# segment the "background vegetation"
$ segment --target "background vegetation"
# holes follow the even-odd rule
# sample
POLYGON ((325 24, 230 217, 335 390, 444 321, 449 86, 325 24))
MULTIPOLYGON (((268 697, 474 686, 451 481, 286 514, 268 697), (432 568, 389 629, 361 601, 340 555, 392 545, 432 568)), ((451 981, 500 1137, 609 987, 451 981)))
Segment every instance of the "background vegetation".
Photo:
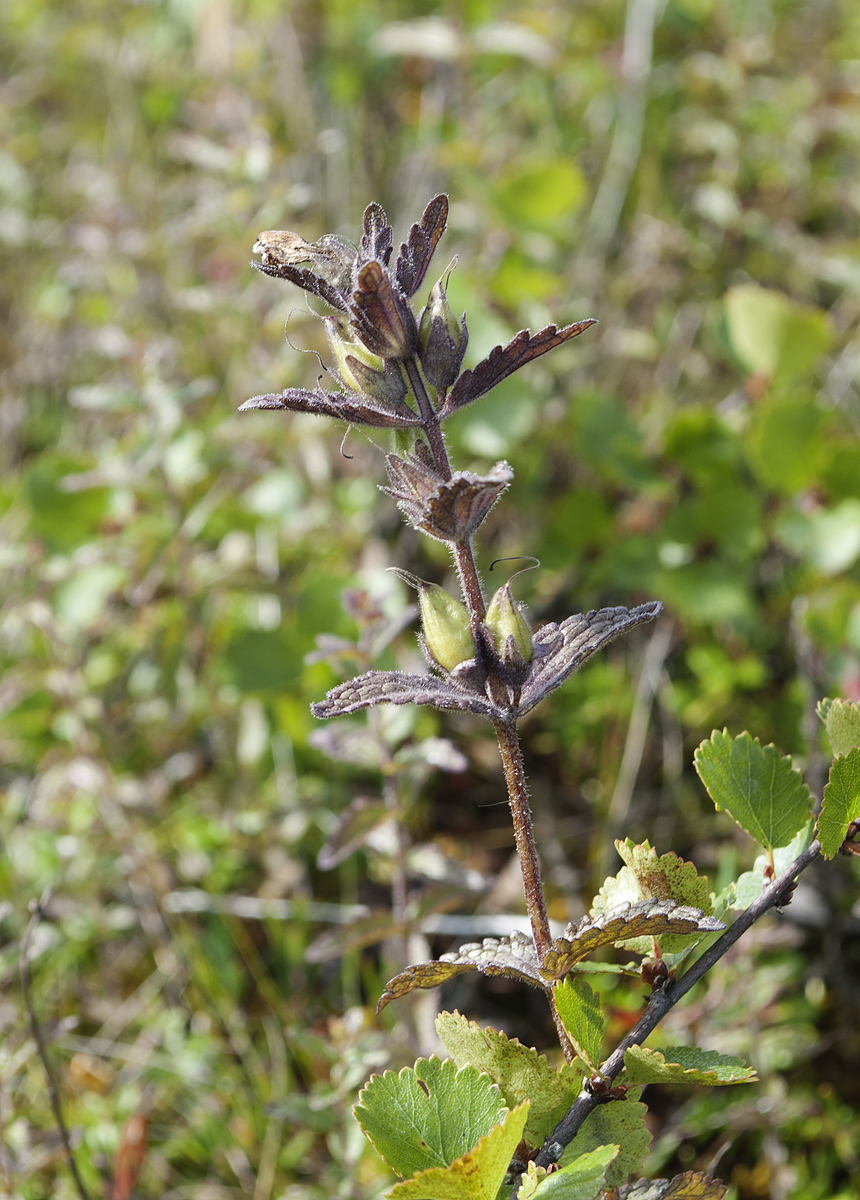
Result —
MULTIPOLYGON (((578 917, 615 861, 612 838, 629 835, 690 856, 717 881, 751 862, 752 849, 709 804, 690 767, 694 747, 717 725, 777 742, 821 789, 818 696, 860 697, 860 339, 860 15, 854 0, 540 0, 522 6, 500 0, 164 0, 6 0, 0 11, 0 309, 0 710, 2 980, 0 1066, 0 1191, 31 1200, 74 1195, 17 977, 29 903, 53 889, 30 945, 33 1005, 45 1030, 80 1168, 91 1195, 310 1200, 380 1195, 391 1180, 348 1111, 368 1074, 412 1060, 428 1014, 405 1003, 371 1016, 397 950, 313 943, 361 904, 387 903, 384 843, 323 870, 316 858, 350 799, 378 794, 378 776, 355 761, 332 763, 313 742, 309 705, 340 677, 327 660, 305 661, 319 632, 356 635, 340 604, 343 588, 368 587, 394 613, 409 601, 387 564, 443 580, 445 554, 428 563, 384 496, 379 448, 312 418, 234 412, 247 396, 316 380, 317 351, 325 344, 299 293, 247 268, 256 232, 270 227, 354 235, 366 202, 380 200, 402 235, 436 190, 450 193, 453 219, 440 256, 460 256, 449 295, 471 320, 470 362, 520 328, 596 315, 601 325, 451 422, 452 451, 461 467, 510 458, 518 478, 490 521, 481 559, 534 553, 542 568, 518 581, 535 619, 660 597, 665 623, 600 657, 525 727, 532 792, 556 917, 578 917)), ((783 919, 766 921, 679 1014, 667 1036, 749 1056, 764 1082, 690 1097, 651 1088, 655 1174, 696 1167, 721 1174, 740 1200, 854 1200, 860 1187, 857 869, 841 859, 807 876, 783 919)), ((414 875, 450 884, 458 913, 518 910, 510 829, 493 742, 469 719, 399 711, 383 724, 390 741, 455 736, 464 760, 434 744, 453 772, 430 778, 410 812, 414 875)), ((519 992, 489 981, 442 999, 533 1041, 544 1014, 519 992)), ((641 995, 618 990, 616 1033, 631 1023, 641 995)), ((415 660, 410 631, 387 655, 415 660)))

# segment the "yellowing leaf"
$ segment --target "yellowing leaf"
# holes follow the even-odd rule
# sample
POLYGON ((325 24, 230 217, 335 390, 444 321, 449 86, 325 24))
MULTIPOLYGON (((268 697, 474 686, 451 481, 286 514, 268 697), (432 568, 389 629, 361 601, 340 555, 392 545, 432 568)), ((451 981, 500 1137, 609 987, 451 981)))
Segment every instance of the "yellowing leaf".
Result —
POLYGON ((372 1077, 359 1096, 359 1103, 353 1110, 358 1124, 380 1154, 396 1173, 404 1177, 431 1167, 445 1167, 474 1148, 480 1139, 505 1118, 508 1111, 499 1091, 487 1076, 470 1067, 459 1069, 450 1061, 441 1061, 434 1056, 429 1059, 419 1059, 413 1067, 372 1077))
POLYGON ((436 1019, 436 1028, 440 1039, 453 1060, 459 1067, 469 1064, 488 1075, 499 1087, 502 1097, 510 1108, 525 1099, 531 1100, 532 1104, 524 1134, 525 1141, 531 1146, 539 1145, 564 1115, 581 1090, 582 1072, 575 1067, 566 1065, 557 1070, 537 1051, 495 1029, 481 1027, 457 1013, 442 1012, 436 1019))
POLYGON ((394 1186, 387 1196, 392 1200, 494 1200, 503 1182, 515 1150, 521 1139, 530 1103, 526 1101, 504 1117, 503 1121, 488 1132, 472 1150, 452 1162, 445 1168, 429 1168, 394 1186))

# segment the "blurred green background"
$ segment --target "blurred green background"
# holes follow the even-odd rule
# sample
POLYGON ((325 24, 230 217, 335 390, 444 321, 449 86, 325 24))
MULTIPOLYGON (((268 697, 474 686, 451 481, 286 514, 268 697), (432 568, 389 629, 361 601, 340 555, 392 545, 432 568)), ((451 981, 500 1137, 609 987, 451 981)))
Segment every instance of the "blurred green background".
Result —
MULTIPOLYGON (((576 2, 269 0, 6 0, 0 8, 0 663, 0 937, 0 1191, 31 1200, 74 1195, 17 976, 30 903, 52 890, 30 942, 32 1003, 46 1034, 81 1172, 92 1196, 309 1200, 378 1196, 392 1181, 348 1111, 367 1075, 428 1051, 426 998, 371 1015, 397 951, 342 942, 331 954, 305 951, 352 904, 387 905, 386 846, 368 846, 323 870, 317 857, 348 803, 380 791, 359 750, 333 763, 313 741, 309 704, 341 677, 328 660, 304 661, 320 633, 356 636, 340 602, 344 588, 367 587, 395 615, 410 599, 384 567, 394 563, 443 582, 446 556, 402 527, 384 495, 381 447, 312 417, 235 412, 246 396, 316 382, 325 341, 300 292, 248 269, 256 232, 274 227, 355 237, 369 200, 384 204, 400 239, 436 191, 449 192, 452 218, 434 268, 459 256, 448 295, 470 317, 470 363, 521 328, 596 316, 601 325, 517 375, 448 425, 455 465, 480 470, 507 456, 517 477, 485 527, 478 560, 532 553, 542 566, 516 583, 536 622, 601 605, 663 599, 664 622, 600 656, 524 724, 531 787, 554 917, 579 917, 616 859, 611 839, 628 835, 692 857, 716 884, 751 866, 755 849, 712 810, 690 766, 694 747, 715 728, 745 729, 791 754, 820 794, 826 754, 813 705, 824 694, 860 699, 860 338, 860 10, 852 0, 580 0, 576 2)), ((764 922, 678 1014, 666 1036, 748 1056, 762 1084, 689 1094, 649 1088, 655 1145, 648 1171, 715 1170, 739 1200, 856 1200, 860 1184, 857 870, 841 859, 811 877, 783 919, 764 922)), ((489 731, 468 719, 399 711, 376 724, 395 747, 454 737, 464 760, 432 742, 456 772, 411 782, 412 879, 479 881, 451 895, 460 914, 520 909, 501 775, 489 731)), ((546 1048, 552 1044, 534 1000, 488 980, 445 1000, 546 1048)), ((616 1037, 634 1021, 643 991, 608 993, 616 1037)), ((414 636, 406 630, 385 661, 415 662, 414 636)), ((434 934, 422 952, 442 953, 453 939, 434 934)))

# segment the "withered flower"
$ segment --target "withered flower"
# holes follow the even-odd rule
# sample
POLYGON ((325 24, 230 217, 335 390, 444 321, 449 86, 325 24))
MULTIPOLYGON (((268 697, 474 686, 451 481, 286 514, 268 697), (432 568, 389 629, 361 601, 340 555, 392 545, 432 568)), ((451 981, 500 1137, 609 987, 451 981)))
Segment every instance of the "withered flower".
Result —
POLYGON ((426 443, 418 441, 415 454, 388 455, 386 461, 391 487, 379 489, 395 499, 408 522, 415 528, 438 540, 454 543, 467 541, 472 537, 513 477, 513 471, 507 462, 501 461, 495 464, 485 477, 462 471, 453 472, 447 480, 427 461, 426 443))

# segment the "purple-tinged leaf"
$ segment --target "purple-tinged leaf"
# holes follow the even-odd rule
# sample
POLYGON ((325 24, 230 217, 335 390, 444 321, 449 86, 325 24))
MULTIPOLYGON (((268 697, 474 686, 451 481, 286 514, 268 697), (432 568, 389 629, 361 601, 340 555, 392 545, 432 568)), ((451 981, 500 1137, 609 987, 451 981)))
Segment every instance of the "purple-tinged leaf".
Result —
POLYGON ((723 923, 691 906, 682 906, 671 900, 647 900, 634 905, 626 905, 612 913, 588 915, 576 926, 568 926, 568 936, 557 939, 544 957, 539 970, 540 976, 547 981, 556 981, 568 974, 579 960, 587 957, 603 946, 629 941, 638 937, 657 937, 667 934, 675 936, 715 932, 725 928, 723 923))
POLYGON ((487 937, 480 943, 465 944, 457 952, 444 955, 438 960, 411 966, 389 981, 377 1007, 378 1013, 392 1000, 407 994, 416 988, 432 989, 464 973, 477 972, 488 975, 502 975, 546 990, 547 986, 539 972, 537 954, 532 939, 524 934, 515 932, 501 939, 487 937))
POLYGON ((403 401, 396 402, 353 392, 326 392, 321 389, 313 390, 293 388, 278 394, 269 394, 252 397, 240 406, 239 411, 247 411, 257 409, 276 409, 303 412, 330 417, 350 424, 392 429, 416 427, 421 425, 420 417, 403 401))
POLYGON ((555 324, 549 325, 533 335, 527 330, 520 331, 507 345, 495 347, 488 356, 473 368, 463 372, 454 385, 439 415, 441 419, 471 403, 485 394, 515 371, 529 362, 582 333, 596 322, 592 317, 559 329, 555 324))
POLYGON ((251 266, 262 273, 275 278, 285 279, 326 302, 333 308, 346 312, 348 307, 345 295, 336 287, 332 285, 309 269, 296 266, 251 262, 251 266))
POLYGON ((608 608, 571 616, 558 625, 550 624, 539 629, 533 636, 534 655, 527 678, 522 688, 519 711, 520 716, 528 712, 559 686, 591 656, 623 634, 638 625, 656 618, 662 610, 661 602, 650 602, 631 610, 621 607, 608 608))
POLYGON ((455 472, 447 481, 431 466, 426 464, 416 455, 406 454, 403 458, 390 454, 387 458, 387 468, 392 487, 379 489, 394 499, 410 524, 436 539, 444 541, 467 541, 476 531, 513 477, 513 471, 505 461, 496 463, 487 475, 482 477, 469 472, 455 472))
POLYGON ((423 213, 420 224, 416 223, 411 228, 407 243, 402 244, 395 264, 395 277, 399 288, 406 297, 411 297, 420 287, 439 241, 446 227, 448 214, 448 197, 444 194, 440 194, 430 201, 423 213))
POLYGON ((312 713, 319 719, 346 715, 380 703, 433 705, 439 709, 468 711, 495 719, 504 718, 503 711, 479 693, 468 692, 433 676, 418 676, 392 671, 372 671, 339 685, 331 690, 324 700, 311 706, 312 713))
POLYGON ((372 202, 365 210, 363 218, 363 234, 360 245, 361 257, 362 261, 377 259, 387 267, 393 247, 393 232, 391 227, 388 223, 386 213, 378 203, 372 202))
POLYGON ((393 284, 388 273, 379 261, 371 260, 361 267, 350 307, 352 327, 358 338, 367 349, 385 359, 406 359, 416 352, 418 345, 418 329, 414 313, 393 284))

